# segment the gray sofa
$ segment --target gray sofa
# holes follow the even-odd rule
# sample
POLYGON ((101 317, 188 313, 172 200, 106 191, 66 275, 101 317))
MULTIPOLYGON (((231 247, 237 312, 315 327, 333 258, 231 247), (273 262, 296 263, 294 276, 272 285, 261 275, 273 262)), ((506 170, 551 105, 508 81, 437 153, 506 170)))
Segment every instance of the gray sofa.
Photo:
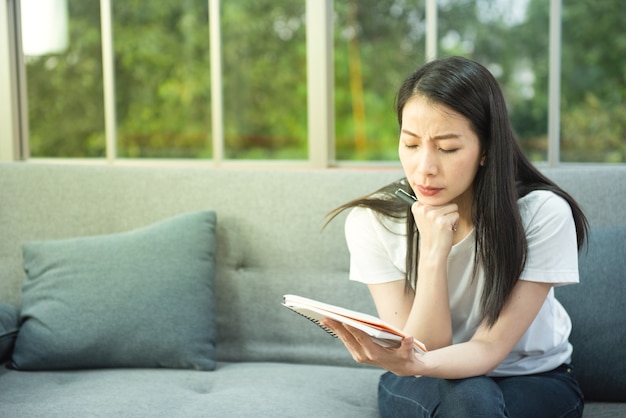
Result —
MULTIPOLYGON (((12 327, 6 317, 0 348, 16 347, 0 368, 0 417, 377 417, 377 382, 381 370, 355 364, 340 343, 281 305, 282 295, 291 292, 374 314, 373 304, 364 285, 348 282, 348 255, 343 236, 343 216, 322 230, 326 211, 402 176, 398 169, 248 170, 182 167, 134 167, 29 163, 5 163, 0 165, 0 301, 5 309, 22 308, 20 321, 12 327), (64 276, 66 264, 74 265, 71 280, 64 276), (53 277, 60 285, 46 286, 45 277, 53 277)), ((573 318, 574 366, 587 397, 585 417, 626 417, 626 311, 625 248, 626 165, 548 169, 544 171, 579 200, 593 227, 589 248, 581 255, 581 284, 556 289, 573 318)))

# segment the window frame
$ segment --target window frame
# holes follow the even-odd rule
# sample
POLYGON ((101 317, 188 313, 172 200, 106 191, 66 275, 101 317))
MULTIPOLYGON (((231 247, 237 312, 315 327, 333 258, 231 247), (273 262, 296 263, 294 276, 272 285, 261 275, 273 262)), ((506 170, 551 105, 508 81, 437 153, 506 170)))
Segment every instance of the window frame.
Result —
MULTIPOLYGON (((105 103, 105 116, 106 157, 98 159, 42 158, 31 158, 28 154, 28 107, 26 97, 25 63, 21 53, 20 24, 20 0, 7 0, 5 6, 0 9, 0 91, 11 92, 0 96, 0 161, 20 161, 87 162, 113 164, 143 164, 154 165, 189 164, 219 166, 242 166, 287 167, 291 166, 319 168, 364 166, 371 167, 399 166, 397 162, 369 161, 348 161, 335 159, 334 127, 333 0, 305 0, 306 16, 308 152, 308 159, 300 161, 282 160, 234 160, 224 158, 223 96, 221 88, 211 88, 211 105, 213 156, 209 159, 200 160, 150 159, 133 159, 117 158, 116 150, 115 86, 111 0, 100 0, 103 60, 103 80, 105 103)), ((559 157, 560 113, 560 83, 561 21, 562 0, 550 0, 549 53, 549 85, 547 161, 536 163, 540 166, 555 167, 562 164, 559 157)), ((211 63, 211 85, 218 86, 222 84, 220 5, 222 0, 207 0, 209 5, 209 28, 211 63)), ((437 54, 437 0, 426 0, 426 56, 435 58, 437 54)))

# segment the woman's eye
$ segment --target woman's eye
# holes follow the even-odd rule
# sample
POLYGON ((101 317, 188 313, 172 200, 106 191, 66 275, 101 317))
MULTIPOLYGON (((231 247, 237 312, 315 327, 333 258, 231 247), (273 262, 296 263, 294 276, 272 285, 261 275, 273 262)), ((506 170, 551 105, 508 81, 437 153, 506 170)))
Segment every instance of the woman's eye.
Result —
POLYGON ((439 149, 442 153, 446 154, 450 154, 455 152, 459 149, 445 149, 441 148, 439 149))

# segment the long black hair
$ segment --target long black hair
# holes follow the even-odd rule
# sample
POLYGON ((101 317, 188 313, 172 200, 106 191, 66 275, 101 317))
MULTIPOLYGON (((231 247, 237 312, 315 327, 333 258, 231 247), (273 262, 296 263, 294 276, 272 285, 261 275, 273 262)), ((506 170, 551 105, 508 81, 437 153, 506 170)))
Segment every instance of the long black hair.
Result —
MULTIPOLYGON (((524 268, 528 250, 526 237, 519 210, 517 200, 534 190, 549 190, 564 198, 570 205, 575 222, 578 248, 582 247, 588 228, 588 223, 581 209, 571 196, 538 171, 526 157, 519 146, 509 120, 506 104, 498 82, 485 67, 474 61, 461 57, 447 57, 428 62, 406 78, 399 88, 396 98, 396 107, 398 122, 402 127, 402 111, 408 100, 417 96, 421 96, 436 104, 444 105, 467 118, 479 140, 485 156, 484 165, 480 167, 473 182, 474 192, 472 212, 476 243, 475 266, 482 265, 485 275, 485 284, 481 298, 482 317, 490 327, 494 324, 524 268)), ((419 253, 418 244, 419 234, 412 215, 405 205, 392 195, 397 188, 413 193, 406 179, 401 179, 367 196, 350 201, 329 213, 331 219, 343 210, 357 206, 368 207, 385 216, 407 219, 407 256, 406 260, 407 288, 414 287, 417 280, 419 253)))

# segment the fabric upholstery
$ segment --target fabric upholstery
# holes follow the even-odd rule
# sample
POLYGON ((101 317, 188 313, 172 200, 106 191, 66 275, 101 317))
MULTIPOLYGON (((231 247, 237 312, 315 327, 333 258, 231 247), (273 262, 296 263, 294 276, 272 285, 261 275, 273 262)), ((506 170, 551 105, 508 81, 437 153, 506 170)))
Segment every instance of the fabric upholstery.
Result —
POLYGON ((130 232, 71 239, 30 242, 23 246, 24 264, 27 277, 24 283, 21 312, 22 323, 13 352, 12 367, 23 370, 37 370, 124 367, 160 367, 211 370, 215 365, 215 329, 213 283, 216 215, 211 210, 176 216, 130 232))
MULTIPOLYGON (((349 260, 343 233, 342 215, 323 229, 327 211, 401 177, 401 169, 336 169, 332 170, 212 167, 201 162, 192 166, 153 166, 27 163, 0 163, 0 301, 19 306, 24 276, 20 246, 25 242, 114 233, 131 230, 180 213, 210 208, 218 214, 215 285, 217 332, 216 356, 218 364, 215 372, 166 369, 118 369, 23 372, 0 367, 0 415, 27 417, 169 417, 335 417, 350 418, 377 417, 376 386, 381 371, 357 365, 341 344, 280 305, 284 293, 295 293, 370 313, 376 313, 367 288, 347 281, 349 260)), ((626 165, 541 168, 547 175, 565 188, 580 204, 594 227, 624 226, 623 208, 626 204, 626 165)), ((626 403, 597 402, 592 395, 610 387, 614 375, 610 372, 600 390, 587 393, 584 417, 626 417, 626 403)), ((587 368, 594 368, 595 346, 585 355, 579 341, 574 341, 575 355, 583 355, 586 361, 574 358, 583 386, 587 368)), ((600 303, 623 303, 625 280, 620 276, 610 297, 600 303)), ((567 308, 577 325, 576 314, 584 315, 589 305, 581 303, 579 294, 567 308)), ((555 290, 574 291, 589 280, 582 276, 583 284, 563 287, 555 290)), ((625 360, 622 356, 614 370, 620 370, 625 360)))
POLYGON ((0 363, 4 362, 10 357, 19 328, 19 311, 17 307, 4 303, 0 303, 0 363))
POLYGON ((281 363, 246 363, 218 363, 217 369, 210 373, 185 370, 159 369, 123 369, 89 370, 24 373, 10 370, 3 376, 0 369, 0 417, 91 418, 267 418, 305 417, 316 418, 379 418, 376 393, 380 370, 369 368, 353 368, 281 363), (3 379, 9 381, 11 385, 2 385, 3 379), (34 392, 45 396, 31 397, 34 392))
POLYGON ((624 298, 626 282, 626 226, 591 228, 586 248, 582 250, 579 259, 580 284, 572 286, 566 286, 555 290, 558 298, 566 308, 572 320, 573 328, 570 340, 574 347, 573 358, 574 371, 580 381, 583 392, 587 398, 602 401, 617 401, 626 402, 626 365, 623 348, 626 347, 626 302, 624 298))

